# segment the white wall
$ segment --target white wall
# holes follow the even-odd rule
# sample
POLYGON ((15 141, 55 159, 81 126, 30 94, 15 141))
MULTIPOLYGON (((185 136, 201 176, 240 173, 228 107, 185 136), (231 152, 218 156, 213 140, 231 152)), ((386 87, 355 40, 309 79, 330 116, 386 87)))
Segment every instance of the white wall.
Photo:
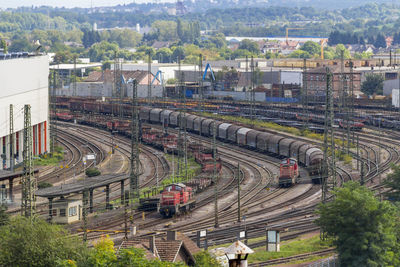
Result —
POLYGON ((281 83, 290 84, 298 84, 302 85, 302 72, 288 71, 281 71, 281 79, 280 77, 281 83))
POLYGON ((397 108, 399 108, 400 103, 399 100, 399 89, 393 89, 392 92, 392 105, 397 108))
POLYGON ((0 169, 7 168, 10 166, 10 104, 13 104, 14 126, 14 152, 20 152, 16 161, 18 163, 22 162, 23 139, 24 117, 24 104, 31 104, 31 123, 34 128, 36 133, 35 142, 33 142, 35 154, 43 153, 49 149, 49 142, 50 138, 48 120, 48 83, 49 65, 47 56, 36 56, 28 58, 19 58, 0 61, 0 154, 6 154, 6 160, 2 159, 0 165, 0 169), (3 151, 3 137, 5 137, 6 151, 3 151), (17 150, 16 139, 17 131, 19 136, 18 145, 18 151, 17 150), (47 134, 44 133, 45 123, 47 134), (39 132, 39 123, 40 125, 40 135, 39 132))
POLYGON ((10 104, 14 104, 14 131, 16 132, 23 129, 24 123, 23 109, 25 104, 31 104, 31 120, 32 126, 48 120, 48 81, 49 67, 47 55, 27 58, 19 58, 0 61, 0 137, 8 135, 10 122, 9 117, 10 104))
MULTIPOLYGON (((151 67, 151 71, 154 76, 159 70, 163 73, 163 77, 165 81, 165 83, 168 79, 175 78, 175 70, 178 70, 179 68, 178 64, 171 64, 165 63, 167 64, 160 63, 162 64, 152 64, 151 67)), ((148 69, 148 64, 123 63, 122 66, 122 70, 131 71, 138 70, 147 71, 148 69)), ((196 65, 181 65, 181 70, 194 70, 198 71, 198 66, 196 65)), ((113 69, 113 65, 112 64, 111 69, 113 69)))

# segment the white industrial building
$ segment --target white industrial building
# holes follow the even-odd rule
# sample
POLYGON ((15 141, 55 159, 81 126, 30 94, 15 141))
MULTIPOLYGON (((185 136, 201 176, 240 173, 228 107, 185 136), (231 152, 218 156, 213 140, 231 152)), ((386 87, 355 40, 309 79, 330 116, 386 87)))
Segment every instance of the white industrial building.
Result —
POLYGON ((0 165, 0 169, 6 169, 10 167, 10 104, 13 104, 14 145, 13 143, 16 159, 16 163, 22 162, 24 118, 24 105, 28 104, 31 105, 31 123, 33 127, 33 151, 34 155, 39 155, 48 151, 49 147, 49 130, 48 119, 49 115, 48 102, 48 81, 49 69, 48 56, 44 55, 39 55, 35 56, 24 56, 0 60, 0 140, 1 143, 0 150, 2 161, 0 165))

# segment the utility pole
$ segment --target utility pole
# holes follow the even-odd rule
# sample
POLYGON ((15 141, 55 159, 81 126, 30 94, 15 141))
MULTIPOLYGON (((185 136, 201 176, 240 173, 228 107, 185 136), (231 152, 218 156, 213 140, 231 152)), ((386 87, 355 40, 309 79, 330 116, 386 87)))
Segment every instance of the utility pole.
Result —
MULTIPOLYGON (((355 116, 354 105, 354 81, 353 64, 354 64, 353 61, 350 61, 350 87, 351 101, 350 114, 354 121, 355 116)), ((353 137, 352 141, 353 145, 355 143, 354 136, 354 131, 353 133, 353 137)), ((348 144, 348 154, 350 150, 350 144, 348 144)), ((348 136, 350 133, 349 128, 348 130, 348 136)), ((349 143, 349 140, 348 141, 349 143)))
POLYGON ((378 179, 380 187, 379 188, 379 196, 381 202, 382 200, 382 193, 381 187, 382 183, 380 166, 381 162, 381 133, 382 135, 381 128, 381 118, 379 121, 379 126, 378 143, 378 150, 377 167, 378 179))
POLYGON ((148 105, 151 106, 152 104, 152 96, 151 79, 151 61, 151 50, 148 50, 148 100, 148 105))
POLYGON ((139 114, 137 98, 137 80, 131 80, 133 90, 132 99, 132 113, 131 136, 131 145, 130 168, 130 194, 132 194, 132 198, 140 196, 139 187, 139 168, 140 164, 139 159, 139 114))
POLYGON ((303 115, 305 116, 305 120, 303 124, 304 125, 303 128, 306 129, 308 128, 309 113, 308 112, 308 101, 307 82, 307 59, 304 59, 303 62, 303 76, 302 97, 302 101, 303 115))
POLYGON ((202 72, 203 66, 203 58, 202 54, 199 54, 199 81, 200 99, 200 106, 199 108, 201 113, 204 112, 203 107, 204 105, 203 100, 204 102, 203 82, 202 72))
POLYGON ((51 153, 54 153, 57 140, 57 125, 54 118, 56 110, 56 105, 54 97, 56 95, 57 81, 58 81, 57 77, 57 73, 54 69, 53 72, 53 86, 52 95, 50 90, 50 98, 51 102, 50 107, 52 106, 52 109, 48 112, 50 112, 50 131, 52 140, 51 145, 51 153), (53 111, 53 114, 51 114, 52 112, 50 111, 53 111))
POLYGON ((13 173, 14 171, 14 165, 15 161, 14 154, 14 123, 13 108, 13 104, 10 104, 10 169, 13 173))
POLYGON ((238 222, 241 222, 241 207, 240 198, 241 196, 240 192, 241 194, 240 183, 240 162, 238 162, 237 169, 237 186, 238 194, 237 198, 238 206, 238 222))
MULTIPOLYGON (((183 109, 181 106, 179 109, 179 127, 177 145, 177 176, 181 178, 182 172, 182 163, 181 161, 184 156, 184 145, 182 141, 182 133, 184 126, 186 123, 184 120, 183 113, 183 109)), ((184 95, 182 84, 181 60, 181 56, 179 54, 178 59, 178 83, 177 88, 179 97, 179 101, 181 105, 183 101, 183 93, 184 95)))
MULTIPOLYGON (((85 242, 87 241, 87 237, 88 231, 87 227, 88 205, 88 189, 87 191, 85 187, 83 190, 83 205, 82 209, 83 225, 83 241, 85 242)), ((85 181, 85 177, 84 180, 85 181)), ((84 183, 85 186, 85 182, 84 183)))
MULTIPOLYGON (((341 75, 340 73, 341 80, 340 78, 341 84, 341 93, 339 93, 339 104, 341 108, 341 112, 345 111, 345 119, 342 119, 342 122, 346 121, 347 124, 346 129, 349 125, 348 116, 348 111, 346 105, 346 97, 347 85, 345 76, 344 71, 344 51, 342 50, 340 51, 341 63, 341 75)), ((343 132, 342 137, 342 148, 343 154, 345 151, 345 135, 343 132)))
POLYGON ((246 59, 245 64, 246 62, 245 66, 246 65, 245 67, 246 77, 245 92, 247 92, 248 86, 248 56, 246 56, 246 59))
POLYGON ((33 161, 32 133, 31 116, 31 109, 30 105, 24 105, 24 139, 23 162, 23 167, 24 175, 22 179, 22 189, 21 208, 21 212, 23 216, 28 217, 33 217, 35 212, 35 204, 36 198, 35 194, 36 184, 36 180, 34 176, 33 161))
POLYGON ((365 163, 361 162, 361 167, 360 180, 360 184, 363 185, 365 184, 364 175, 364 164, 365 163))
POLYGON ((77 96, 77 75, 76 60, 76 56, 74 56, 74 72, 73 76, 74 74, 73 79, 73 96, 77 96))
POLYGON ((250 116, 252 124, 254 123, 254 107, 255 95, 254 97, 255 78, 254 67, 255 69, 254 63, 254 59, 252 55, 251 57, 251 66, 250 64, 251 70, 251 89, 250 93, 251 95, 250 99, 251 103, 250 112, 250 116))
POLYGON ((216 145, 216 137, 217 133, 216 124, 214 120, 213 125, 213 157, 214 165, 213 172, 214 192, 214 202, 215 222, 214 227, 217 228, 219 227, 218 212, 218 189, 217 182, 218 184, 217 173, 217 158, 216 152, 217 154, 216 145))
MULTIPOLYGON (((114 66, 114 90, 113 97, 120 100, 120 104, 122 101, 123 94, 122 91, 122 81, 121 64, 120 60, 117 56, 117 54, 115 51, 114 66)), ((116 111, 119 112, 119 116, 122 117, 122 107, 121 105, 117 105, 118 107, 116 111)), ((114 115, 114 110, 112 113, 113 117, 114 115)))
POLYGON ((357 170, 359 170, 359 160, 360 162, 359 157, 359 134, 357 134, 357 170))
POLYGON ((326 91, 325 116, 324 127, 324 139, 323 150, 324 156, 322 176, 321 182, 322 184, 322 199, 323 203, 326 201, 328 189, 328 180, 331 175, 333 178, 333 186, 335 186, 335 151, 334 137, 333 124, 333 108, 332 85, 333 75, 327 67, 326 69, 326 82, 327 86, 326 91), (329 146, 331 151, 331 164, 329 164, 329 154, 328 156, 329 146), (328 143, 328 135, 331 140, 330 146, 328 143))

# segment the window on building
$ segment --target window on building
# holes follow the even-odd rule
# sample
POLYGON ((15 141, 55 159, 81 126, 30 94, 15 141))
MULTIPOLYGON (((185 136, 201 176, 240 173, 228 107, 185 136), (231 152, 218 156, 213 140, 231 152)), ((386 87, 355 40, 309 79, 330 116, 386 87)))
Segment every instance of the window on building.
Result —
POLYGON ((52 216, 55 216, 53 217, 57 216, 57 209, 52 209, 52 216))
POLYGON ((78 215, 77 214, 77 206, 73 206, 75 207, 70 207, 69 210, 69 217, 74 216, 78 215))
POLYGON ((60 211, 60 217, 65 217, 66 215, 66 209, 62 209, 58 210, 60 211))
POLYGON ((319 75, 316 75, 316 81, 319 81, 319 75))
POLYGON ((313 77, 314 79, 313 75, 310 75, 310 80, 313 81, 313 77))

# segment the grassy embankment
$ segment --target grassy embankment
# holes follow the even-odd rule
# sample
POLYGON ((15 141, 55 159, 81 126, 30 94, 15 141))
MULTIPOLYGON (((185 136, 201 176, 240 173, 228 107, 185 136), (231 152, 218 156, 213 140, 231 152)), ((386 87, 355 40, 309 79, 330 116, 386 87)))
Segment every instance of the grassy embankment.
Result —
POLYGON ((52 155, 50 154, 46 154, 42 155, 38 158, 35 158, 34 161, 34 166, 52 166, 59 165, 62 160, 63 162, 64 158, 64 151, 63 147, 59 146, 57 146, 56 145, 55 150, 52 155))

